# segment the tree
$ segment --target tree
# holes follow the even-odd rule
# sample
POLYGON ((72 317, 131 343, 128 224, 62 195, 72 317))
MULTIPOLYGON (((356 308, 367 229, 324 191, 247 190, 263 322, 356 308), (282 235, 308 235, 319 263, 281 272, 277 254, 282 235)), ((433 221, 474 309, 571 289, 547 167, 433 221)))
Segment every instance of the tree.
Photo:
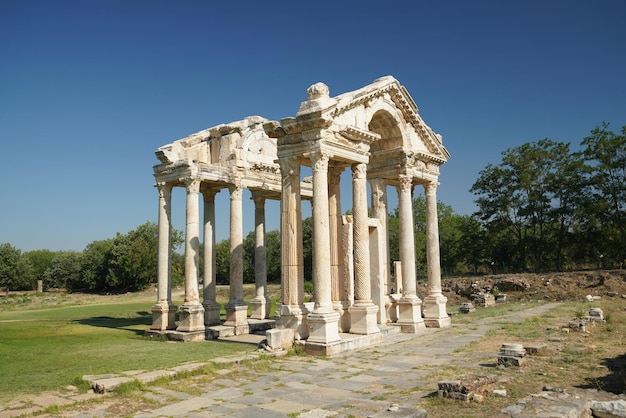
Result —
POLYGON ((43 280, 45 288, 65 288, 69 291, 73 291, 82 289, 81 265, 82 261, 82 253, 71 251, 62 252, 54 258, 49 269, 45 272, 43 280))
POLYGON ((29 290, 33 289, 34 279, 32 266, 28 258, 21 254, 20 250, 15 248, 8 243, 0 244, 0 286, 6 287, 7 292, 9 289, 18 290, 29 290))
POLYGON ((626 208, 626 126, 622 126, 621 135, 608 130, 609 124, 604 122, 600 127, 596 127, 581 143, 585 147, 583 154, 590 172, 590 182, 593 190, 592 198, 595 203, 594 208, 594 213, 597 217, 602 236, 601 245, 597 249, 609 263, 622 264, 626 257, 626 208))
POLYGON ((52 260, 60 253, 58 252, 52 251, 46 249, 42 250, 35 250, 24 253, 24 255, 30 262, 33 268, 33 275, 35 280, 40 280, 43 278, 45 271, 51 266, 52 260))
POLYGON ((158 227, 154 222, 146 222, 125 235, 119 234, 114 238, 111 253, 110 266, 106 281, 108 288, 119 291, 134 291, 143 289, 156 281, 157 275, 158 227))
POLYGON ((87 245, 83 251, 82 266, 82 284, 78 285, 84 290, 97 291, 102 291, 107 289, 107 277, 111 266, 112 252, 114 244, 114 239, 107 239, 105 240, 95 241, 87 245))
MULTIPOLYGON (((527 270, 530 260, 533 271, 541 271, 547 268, 551 268, 549 259, 553 246, 548 244, 556 213, 553 209, 554 200, 561 197, 564 204, 568 202, 572 188, 565 193, 560 193, 565 180, 559 173, 571 161, 560 157, 568 154, 570 144, 553 141, 547 138, 536 142, 526 143, 520 146, 508 149, 502 153, 502 162, 497 166, 490 164, 481 172, 479 177, 470 190, 479 197, 476 201, 479 207, 478 215, 490 231, 499 236, 508 229, 515 238, 516 249, 510 254, 514 257, 511 261, 518 270, 527 270)), ((510 245, 510 238, 499 242, 510 245)), ((562 209, 568 209, 563 204, 562 209)), ((562 210, 561 215, 566 215, 562 210)))

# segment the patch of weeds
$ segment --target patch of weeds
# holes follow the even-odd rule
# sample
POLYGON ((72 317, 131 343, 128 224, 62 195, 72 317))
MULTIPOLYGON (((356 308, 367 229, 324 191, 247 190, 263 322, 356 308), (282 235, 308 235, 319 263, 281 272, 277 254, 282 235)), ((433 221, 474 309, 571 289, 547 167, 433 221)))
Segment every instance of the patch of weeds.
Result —
POLYGON ((306 352, 304 348, 304 345, 300 344, 294 344, 288 351, 288 355, 299 356, 307 356, 306 352))
POLYGON ((116 395, 122 396, 126 396, 130 395, 133 391, 143 391, 147 388, 143 383, 138 380, 133 380, 128 382, 125 382, 116 387, 113 391, 116 395))
POLYGON ((56 415, 60 413, 60 407, 57 405, 51 405, 44 409, 44 413, 56 415))
POLYGON ((91 388, 90 383, 85 380, 81 377, 78 377, 78 376, 73 379, 71 384, 77 388, 79 392, 84 392, 82 393, 89 391, 91 388))
POLYGON ((387 399, 388 399, 388 397, 384 395, 376 395, 371 398, 371 400, 378 401, 383 401, 387 399))

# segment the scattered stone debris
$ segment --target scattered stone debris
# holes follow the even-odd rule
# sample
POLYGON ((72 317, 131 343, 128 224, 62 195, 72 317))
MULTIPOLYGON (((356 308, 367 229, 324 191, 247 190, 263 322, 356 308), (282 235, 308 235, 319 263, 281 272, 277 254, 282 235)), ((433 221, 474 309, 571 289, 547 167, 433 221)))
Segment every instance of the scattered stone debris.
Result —
POLYGON ((484 307, 488 307, 496 305, 495 304, 495 299, 494 295, 487 293, 477 293, 472 295, 473 302, 478 306, 484 307))
POLYGON ((464 302, 463 304, 462 302, 459 308, 459 312, 465 314, 476 311, 474 305, 470 302, 464 302))
POLYGON ((626 418, 626 400, 620 399, 615 395, 591 389, 581 389, 573 388, 566 390, 546 385, 541 393, 531 395, 520 400, 515 404, 504 408, 500 411, 504 416, 513 417, 588 417, 626 418))
POLYGON ((526 365, 526 351, 522 344, 516 344, 506 343, 502 345, 498 357, 498 365, 506 367, 510 366, 514 366, 518 367, 526 365))
POLYGON ((601 308, 591 308, 589 311, 589 316, 592 321, 602 321, 604 320, 603 311, 601 308))
POLYGON ((481 402, 483 399, 483 394, 492 390, 494 384, 497 380, 497 375, 468 375, 459 380, 447 380, 438 382, 438 394, 440 397, 461 400, 466 402, 471 401, 481 402))

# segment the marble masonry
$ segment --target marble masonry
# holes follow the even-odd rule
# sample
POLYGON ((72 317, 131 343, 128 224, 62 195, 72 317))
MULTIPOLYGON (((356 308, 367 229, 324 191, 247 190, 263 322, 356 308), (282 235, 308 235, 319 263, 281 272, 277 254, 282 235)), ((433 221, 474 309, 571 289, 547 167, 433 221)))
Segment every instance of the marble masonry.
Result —
POLYGON ((312 85, 294 117, 273 121, 257 116, 207 129, 158 148, 155 154, 161 163, 153 167, 159 196, 159 239, 157 300, 153 308, 152 333, 161 333, 182 341, 206 339, 210 327, 228 327, 233 334, 248 334, 253 323, 269 320, 265 248, 265 203, 267 199, 280 200, 281 274, 281 301, 276 313, 276 327, 266 331, 270 348, 285 348, 299 341, 309 353, 328 355, 383 340, 382 330, 396 326, 403 332, 415 333, 425 327, 443 327, 451 325, 446 310, 447 298, 442 294, 436 196, 440 166, 451 156, 442 144, 442 138, 431 130, 420 117, 415 103, 407 91, 394 77, 386 76, 358 90, 331 97, 327 86, 322 83, 312 85), (226 316, 222 319, 216 297, 215 272, 215 195, 224 188, 230 193, 230 298, 225 306, 226 316), (175 186, 186 189, 185 263, 185 295, 183 304, 177 308, 172 302, 170 248, 172 190, 175 186), (250 302, 252 315, 248 318, 248 305, 243 299, 243 212, 242 191, 249 188, 255 207, 255 273, 256 295, 250 302), (427 258, 428 282, 427 291, 422 300, 417 293, 412 195, 416 186, 423 187, 426 203, 427 258), (303 255, 302 204, 310 204, 312 209, 314 302, 305 304, 303 255), (400 225, 399 260, 390 260, 387 225, 387 194, 396 189, 400 225), (340 175, 348 169, 352 177, 352 207, 342 209, 340 175), (204 270, 199 272, 200 230, 202 226, 204 239, 204 270), (304 178, 302 167, 312 172, 312 178, 304 178), (203 202, 202 220, 200 214, 200 195, 203 202), (200 272, 203 283, 200 293, 200 272), (341 215, 350 209, 351 215, 341 215))

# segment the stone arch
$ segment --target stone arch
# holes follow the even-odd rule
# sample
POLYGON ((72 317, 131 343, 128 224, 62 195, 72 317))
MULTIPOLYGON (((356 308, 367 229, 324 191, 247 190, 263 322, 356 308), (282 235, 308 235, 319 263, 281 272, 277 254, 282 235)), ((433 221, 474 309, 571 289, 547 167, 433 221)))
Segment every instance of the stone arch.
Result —
POLYGON ((368 125, 368 130, 377 133, 382 137, 379 140, 372 144, 370 149, 372 152, 402 148, 404 143, 402 131, 396 118, 386 110, 378 110, 373 115, 368 125))

